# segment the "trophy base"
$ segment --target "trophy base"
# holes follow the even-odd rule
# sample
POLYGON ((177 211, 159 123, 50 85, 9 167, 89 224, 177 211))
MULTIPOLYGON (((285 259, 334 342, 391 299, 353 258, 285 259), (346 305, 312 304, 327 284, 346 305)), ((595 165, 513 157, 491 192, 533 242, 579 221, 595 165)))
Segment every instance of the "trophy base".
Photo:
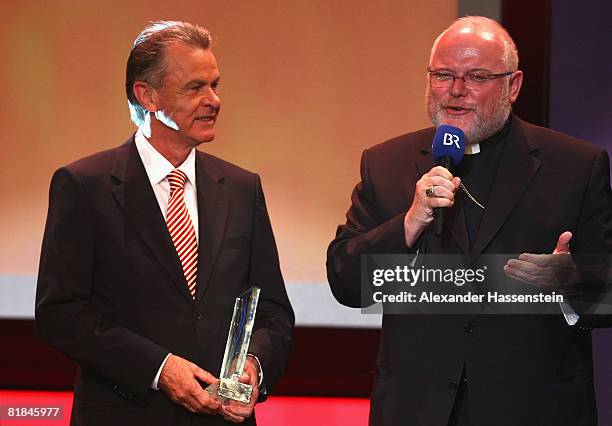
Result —
POLYGON ((214 395, 218 395, 223 400, 231 399, 243 403, 248 404, 251 402, 252 386, 250 385, 238 382, 231 379, 220 379, 220 382, 218 386, 213 385, 209 385, 206 389, 208 392, 214 395))
POLYGON ((234 381, 230 379, 221 379, 219 385, 218 394, 222 397, 249 404, 251 400, 252 390, 252 386, 250 385, 234 381))

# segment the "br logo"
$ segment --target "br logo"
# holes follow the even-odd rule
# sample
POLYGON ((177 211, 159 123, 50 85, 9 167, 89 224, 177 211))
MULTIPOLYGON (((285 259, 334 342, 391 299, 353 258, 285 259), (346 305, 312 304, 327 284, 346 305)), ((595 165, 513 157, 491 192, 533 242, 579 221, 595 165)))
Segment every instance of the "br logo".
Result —
POLYGON ((455 145, 457 149, 460 149, 459 142, 458 144, 459 138, 459 136, 454 134, 448 133, 444 133, 443 144, 444 145, 455 145))

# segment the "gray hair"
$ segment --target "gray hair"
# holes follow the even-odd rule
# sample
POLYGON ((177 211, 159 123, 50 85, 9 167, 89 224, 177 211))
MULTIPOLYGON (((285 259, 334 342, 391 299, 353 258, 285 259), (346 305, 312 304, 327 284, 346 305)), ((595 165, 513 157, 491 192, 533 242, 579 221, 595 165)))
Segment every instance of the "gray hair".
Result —
POLYGON ((468 24, 469 26, 481 29, 493 29, 500 37, 504 48, 503 59, 504 64, 508 67, 508 71, 517 71, 518 69, 519 61, 518 50, 512 38, 504 27, 495 20, 481 16, 467 16, 456 19, 445 31, 440 34, 432 46, 431 58, 439 41, 449 30, 457 25, 464 24, 468 24))
POLYGON ((136 39, 128 57, 126 72, 125 88, 132 121, 138 126, 144 122, 146 111, 136 98, 133 91, 133 86, 136 81, 145 81, 153 87, 158 88, 162 86, 166 71, 165 46, 173 42, 183 42, 204 49, 209 49, 211 42, 211 37, 208 30, 200 26, 186 22, 174 21, 155 21, 146 26, 136 39))

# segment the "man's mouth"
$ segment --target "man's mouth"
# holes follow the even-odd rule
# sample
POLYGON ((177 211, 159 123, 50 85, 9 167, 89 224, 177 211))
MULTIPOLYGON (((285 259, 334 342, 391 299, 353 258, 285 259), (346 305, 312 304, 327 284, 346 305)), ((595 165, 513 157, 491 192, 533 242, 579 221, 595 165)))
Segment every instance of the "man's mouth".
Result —
POLYGON ((209 116, 197 117, 196 119, 200 121, 206 122, 207 123, 214 122, 216 116, 212 115, 214 116, 209 116))
POLYGON ((467 108, 460 106, 452 106, 451 105, 444 107, 444 110, 448 112, 449 114, 454 115, 459 115, 466 114, 471 111, 473 111, 469 108, 467 108))

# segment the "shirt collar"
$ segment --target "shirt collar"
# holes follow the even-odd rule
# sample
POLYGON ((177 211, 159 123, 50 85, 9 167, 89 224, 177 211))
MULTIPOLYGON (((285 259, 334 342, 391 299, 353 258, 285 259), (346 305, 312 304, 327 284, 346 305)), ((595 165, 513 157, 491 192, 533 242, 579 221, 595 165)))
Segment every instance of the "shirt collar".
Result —
MULTIPOLYGON (((151 184, 153 186, 157 185, 166 178, 166 176, 176 168, 162 155, 153 147, 144 135, 141 129, 138 129, 135 136, 135 143, 139 154, 142 161, 151 184)), ((195 187, 195 147, 190 152, 185 161, 177 168, 186 174, 189 182, 195 187)))

